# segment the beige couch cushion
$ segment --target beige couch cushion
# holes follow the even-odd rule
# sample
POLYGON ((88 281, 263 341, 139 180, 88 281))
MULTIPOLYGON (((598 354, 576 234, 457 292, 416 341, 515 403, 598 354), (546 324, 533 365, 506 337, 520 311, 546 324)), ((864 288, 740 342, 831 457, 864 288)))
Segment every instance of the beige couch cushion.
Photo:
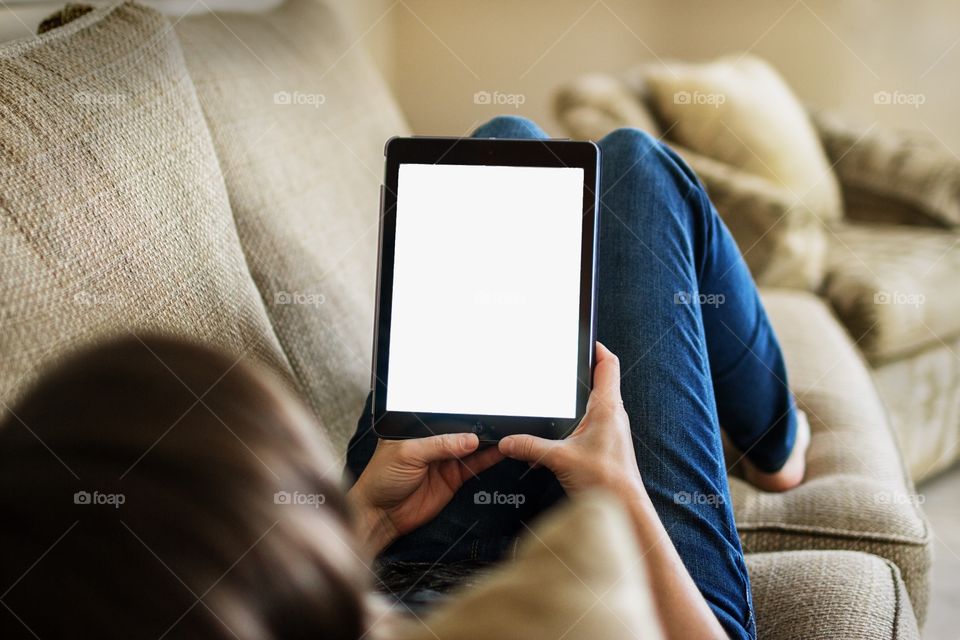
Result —
POLYGON ((786 493, 765 493, 733 476, 730 482, 738 530, 747 553, 787 550, 843 550, 864 551, 888 559, 899 567, 920 624, 926 613, 932 536, 903 465, 882 405, 864 363, 848 337, 823 302, 811 294, 766 289, 762 297, 784 350, 790 383, 801 408, 807 412, 813 435, 807 458, 807 475, 802 485, 786 493))
POLYGON ((3 132, 0 179, 3 202, 0 229, 0 400, 9 405, 36 376, 38 372, 65 352, 110 335, 149 332, 173 333, 214 344, 240 355, 249 353, 282 373, 289 371, 242 255, 213 147, 177 42, 167 20, 152 10, 126 4, 95 11, 43 36, 3 45, 0 55, 0 128, 3 132))
POLYGON ((522 638, 530 640, 585 640, 622 638, 655 640, 663 637, 646 576, 645 565, 628 516, 614 497, 597 491, 574 498, 566 505, 547 514, 522 536, 516 557, 452 598, 424 619, 415 619, 392 633, 374 632, 377 637, 414 640, 486 640, 496 638, 522 638))
POLYGON ((310 404, 341 454, 355 425, 369 387, 378 227, 378 200, 383 146, 388 137, 407 131, 387 91, 369 63, 361 46, 355 46, 329 2, 293 0, 265 14, 224 13, 185 17, 175 24, 219 156, 244 253, 283 348, 310 404))
POLYGON ((648 78, 653 103, 664 128, 670 128, 669 137, 699 152, 765 178, 787 189, 795 199, 825 221, 838 220, 842 215, 839 188, 814 129, 802 106, 776 71, 761 59, 747 55, 737 58, 724 58, 705 64, 674 63, 664 67, 651 69, 648 78))
POLYGON ((749 554, 747 558, 756 616, 758 638, 765 640, 796 638, 807 640, 874 640, 878 639, 919 640, 917 622, 897 566, 876 556, 863 553, 832 551, 797 551, 789 552, 749 554))
POLYGON ((957 277, 960 272, 960 233, 937 229, 859 223, 838 226, 829 237, 828 270, 823 291, 861 349, 874 364, 892 360, 927 347, 938 346, 960 334, 960 289, 957 285, 957 277))

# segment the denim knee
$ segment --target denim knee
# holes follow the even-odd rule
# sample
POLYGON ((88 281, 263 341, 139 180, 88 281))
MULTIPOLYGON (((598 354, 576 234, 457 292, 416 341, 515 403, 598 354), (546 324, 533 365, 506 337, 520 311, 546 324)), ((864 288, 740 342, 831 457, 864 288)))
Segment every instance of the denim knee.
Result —
POLYGON ((550 137, 535 122, 522 116, 510 115, 498 115, 479 127, 471 136, 478 138, 501 138, 542 139, 550 137))
POLYGON ((640 168, 640 174, 655 177, 659 175, 668 178, 673 181, 683 194, 700 187, 699 181, 695 174, 677 154, 664 143, 643 130, 632 128, 620 128, 609 133, 600 142, 606 169, 608 165, 616 172, 618 167, 621 173, 640 168))

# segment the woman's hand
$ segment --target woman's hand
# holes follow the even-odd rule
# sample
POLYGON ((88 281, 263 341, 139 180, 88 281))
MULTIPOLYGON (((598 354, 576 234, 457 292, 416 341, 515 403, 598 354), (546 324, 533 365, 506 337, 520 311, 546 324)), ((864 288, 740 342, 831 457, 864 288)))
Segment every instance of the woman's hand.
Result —
POLYGON ((650 574, 658 611, 669 638, 727 638, 726 634, 687 571, 642 484, 636 460, 630 427, 620 394, 620 371, 618 358, 598 342, 596 346, 597 362, 594 373, 594 387, 589 400, 586 415, 574 433, 562 441, 547 440, 527 435, 510 436, 501 440, 499 448, 506 456, 550 468, 569 494, 592 487, 600 487, 611 491, 621 498, 633 522, 638 542, 650 574))
POLYGON ((528 462, 532 465, 542 465, 552 470, 566 491, 571 494, 592 487, 603 487, 622 496, 643 492, 628 418, 623 406, 620 391, 620 368, 618 358, 598 341, 596 347, 597 360, 594 371, 594 387, 589 399, 585 416, 574 432, 564 440, 550 440, 528 435, 509 436, 500 441, 499 449, 507 457, 528 462))
POLYGON ((413 530, 434 518, 451 499, 464 482, 502 460, 504 456, 494 447, 478 451, 479 439, 475 434, 444 434, 425 438, 404 440, 380 440, 374 455, 348 495, 359 515, 360 535, 372 557, 398 537, 413 530))

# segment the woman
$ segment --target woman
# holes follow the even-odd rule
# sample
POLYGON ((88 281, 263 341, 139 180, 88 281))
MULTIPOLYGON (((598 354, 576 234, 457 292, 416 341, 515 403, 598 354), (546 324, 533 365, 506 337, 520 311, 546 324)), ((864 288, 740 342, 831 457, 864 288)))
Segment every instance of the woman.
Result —
MULTIPOLYGON (((749 581, 733 518, 722 448, 720 424, 733 446, 743 452, 745 478, 763 490, 783 491, 801 482, 810 430, 789 393, 783 357, 743 258, 695 175, 672 150, 638 129, 620 129, 600 140, 602 166, 599 259, 598 339, 594 392, 584 421, 572 436, 559 443, 521 435, 503 439, 498 450, 509 459, 480 474, 493 454, 486 451, 465 459, 462 490, 447 493, 419 514, 407 503, 386 509, 372 535, 375 549, 392 543, 382 556, 388 561, 491 560, 502 557, 526 522, 566 493, 598 485, 618 493, 630 507, 654 580, 660 615, 671 638, 755 637, 749 581), (494 516, 473 502, 478 491, 524 495, 522 508, 505 505, 494 516)), ((368 464, 384 465, 398 443, 378 442, 371 428, 369 402, 348 450, 348 469, 359 479, 351 492, 367 493, 368 464)), ((532 121, 503 115, 478 128, 474 137, 547 138, 532 121)))
MULTIPOLYGON (((62 637, 86 628, 98 637, 360 638, 372 623, 364 594, 372 579, 366 560, 378 554, 386 562, 496 561, 508 550, 524 523, 566 494, 600 486, 618 495, 630 513, 652 577, 657 608, 670 637, 754 637, 749 585, 730 505, 719 427, 744 454, 747 478, 762 488, 781 491, 800 483, 808 433, 799 427, 778 346, 741 256, 692 173, 669 149, 637 130, 620 130, 600 141, 603 156, 599 332, 595 385, 584 421, 567 440, 556 442, 511 435, 496 448, 481 449, 474 434, 450 435, 400 442, 376 441, 366 408, 348 452, 348 467, 356 481, 345 496, 339 489, 337 466, 316 439, 314 424, 285 388, 250 367, 204 349, 162 339, 130 339, 82 355, 44 379, 0 425, 0 503, 8 523, 0 539, 3 637, 62 637), (477 505, 477 491, 523 494, 523 505, 477 505)), ((545 137, 534 124, 519 118, 501 116, 474 134, 486 137, 545 137)))

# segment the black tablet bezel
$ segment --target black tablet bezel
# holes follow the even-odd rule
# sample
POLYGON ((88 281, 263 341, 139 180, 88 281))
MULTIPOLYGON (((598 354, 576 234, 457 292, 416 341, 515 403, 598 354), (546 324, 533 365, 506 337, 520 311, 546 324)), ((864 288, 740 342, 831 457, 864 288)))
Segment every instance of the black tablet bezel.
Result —
POLYGON ((385 144, 385 184, 381 187, 380 230, 374 340, 371 386, 373 394, 371 409, 372 425, 379 437, 389 439, 414 438, 446 433, 473 432, 484 442, 495 442, 507 435, 523 432, 555 440, 567 436, 583 417, 592 384, 596 322, 598 203, 600 172, 600 150, 593 142, 556 140, 415 137, 407 138, 395 137, 385 144), (582 245, 581 250, 580 316, 577 378, 577 410, 574 418, 447 414, 443 413, 386 411, 395 247, 397 189, 399 166, 403 163, 469 165, 493 165, 527 167, 574 167, 584 169, 582 245))

